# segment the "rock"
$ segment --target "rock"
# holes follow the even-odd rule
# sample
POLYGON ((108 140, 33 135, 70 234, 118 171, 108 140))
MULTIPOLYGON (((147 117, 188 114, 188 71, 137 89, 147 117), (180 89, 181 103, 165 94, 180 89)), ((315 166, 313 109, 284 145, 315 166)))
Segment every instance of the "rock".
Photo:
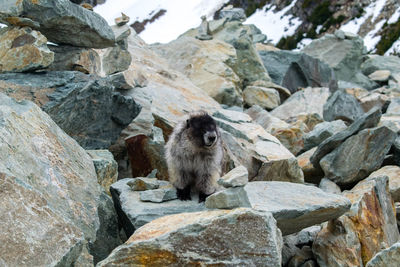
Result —
POLYGON ((101 64, 100 57, 96 51, 92 49, 75 47, 71 46, 62 45, 58 46, 51 45, 49 47, 52 52, 54 52, 54 61, 48 68, 48 70, 56 71, 61 71, 65 70, 72 71, 78 71, 82 72, 86 74, 100 74, 101 64))
POLYGON ((291 267, 303 266, 306 262, 314 258, 311 247, 307 246, 303 246, 292 258, 289 262, 288 266, 291 267))
POLYGON ((174 187, 170 186, 169 187, 156 189, 152 190, 145 190, 147 191, 140 192, 140 200, 144 202, 150 201, 149 202, 159 203, 171 200, 177 199, 176 190, 174 187))
POLYGON ((62 131, 39 107, 28 101, 22 101, 18 102, 4 94, 0 94, 0 111, 2 119, 0 125, 0 154, 1 206, 0 210, 2 217, 0 241, 2 245, 0 251, 2 265, 11 266, 27 265, 32 266, 57 265, 63 266, 70 265, 78 259, 81 254, 86 254, 82 248, 88 243, 90 255, 95 255, 94 260, 105 256, 103 252, 109 253, 117 245, 114 238, 119 235, 114 224, 114 232, 102 221, 105 217, 110 218, 110 222, 114 223, 115 214, 113 210, 107 208, 105 203, 108 197, 97 183, 97 179, 92 160, 86 152, 71 138, 62 131), (101 252, 98 247, 103 247, 101 252))
POLYGON ((280 266, 281 262, 282 236, 271 214, 257 212, 250 209, 208 211, 193 213, 185 213, 167 216, 158 219, 142 227, 123 245, 119 247, 105 260, 97 266, 107 266, 117 264, 129 265, 133 266, 142 264, 150 266, 186 266, 198 264, 205 265, 276 266, 280 266))
POLYGON ((379 252, 366 264, 366 267, 396 267, 400 261, 400 242, 399 242, 397 243, 396 243, 390 247, 379 252))
POLYGON ((160 185, 159 181, 157 179, 151 178, 140 177, 138 178, 134 178, 128 182, 127 183, 128 187, 129 185, 133 191, 143 191, 147 190, 158 189, 160 185))
POLYGON ((160 203, 144 202, 140 200, 140 194, 146 191, 133 191, 127 183, 133 180, 133 178, 126 178, 120 180, 113 184, 110 188, 114 204, 118 217, 118 222, 120 226, 124 231, 128 237, 132 235, 136 229, 160 217, 172 214, 178 214, 186 212, 193 212, 206 210, 204 203, 200 203, 195 199, 188 201, 173 200, 160 203))
POLYGON ((198 35, 196 35, 196 38, 202 41, 206 40, 210 40, 213 39, 213 38, 210 31, 209 24, 205 15, 201 16, 201 18, 202 21, 198 29, 198 35))
POLYGON ((388 70, 392 73, 395 74, 400 73, 400 62, 398 57, 396 56, 385 56, 373 55, 369 55, 369 58, 362 63, 361 67, 363 74, 368 76, 369 75, 374 72, 380 70, 388 70))
POLYGON ((11 28, 7 28, 0 29, 0 72, 18 72, 31 71, 48 67, 54 61, 54 53, 49 50, 47 46, 47 39, 39 32, 26 27, 22 28, 17 27, 11 28))
POLYGON ((239 111, 235 111, 226 109, 222 109, 217 111, 212 115, 215 117, 229 122, 236 123, 250 123, 252 122, 252 118, 248 115, 245 113, 239 111))
POLYGON ((323 190, 325 192, 335 194, 341 194, 341 190, 339 186, 334 183, 334 182, 327 178, 323 178, 320 182, 319 184, 319 188, 323 190))
POLYGON ((312 57, 317 58, 326 63, 334 70, 337 80, 340 80, 352 83, 357 84, 366 89, 370 90, 377 87, 377 84, 369 80, 365 75, 361 73, 361 67, 364 51, 364 43, 362 38, 358 36, 354 38, 347 38, 343 40, 332 34, 326 34, 321 38, 314 40, 301 51, 312 57))
POLYGON ((280 105, 280 98, 279 94, 277 90, 271 88, 267 88, 256 86, 248 86, 244 89, 243 94, 244 102, 249 106, 257 105, 268 110, 274 109, 280 105))
POLYGON ((218 184, 219 184, 227 188, 231 187, 235 187, 244 186, 248 181, 248 173, 247 169, 243 166, 242 165, 233 169, 218 180, 218 184))
POLYGON ((400 201, 400 168, 399 166, 389 165, 390 166, 385 166, 371 173, 368 177, 369 178, 373 178, 381 176, 388 176, 389 180, 389 190, 393 201, 398 202, 400 201))
POLYGON ((381 177, 378 179, 371 179, 365 180, 356 185, 351 191, 346 191, 342 194, 351 200, 352 206, 350 211, 336 220, 331 221, 323 227, 313 244, 313 251, 320 266, 363 266, 379 251, 390 246, 399 240, 399 233, 396 224, 393 205, 388 188, 388 181, 387 177, 381 177))
POLYGON ((386 111, 385 115, 393 115, 397 116, 400 115, 400 98, 393 98, 395 99, 391 99, 391 101, 386 111))
POLYGON ((4 74, 0 74, 0 91, 19 100, 24 99, 32 100, 51 116, 54 121, 69 135, 75 139, 80 145, 86 149, 106 149, 117 139, 121 131, 136 117, 140 110, 140 106, 136 104, 132 98, 115 91, 114 87, 107 78, 100 78, 94 75, 86 75, 80 72, 56 72, 51 72, 18 74, 14 73, 4 74))
POLYGON ((351 123, 355 120, 362 116, 364 112, 360 104, 355 97, 340 90, 338 90, 333 94, 329 97, 323 108, 323 116, 324 120, 328 121, 332 121, 340 119, 351 123))
POLYGON ((121 12, 121 17, 114 18, 116 19, 114 20, 116 25, 120 27, 127 24, 129 22, 130 18, 130 17, 121 12))
POLYGON ((325 174, 325 176, 339 185, 351 184, 359 181, 365 178, 372 172, 380 167, 385 157, 393 143, 397 135, 387 127, 383 126, 374 128, 362 130, 356 135, 350 137, 345 141, 336 149, 322 158, 319 163, 325 174))
POLYGON ((376 109, 373 109, 368 112, 358 119, 348 127, 344 130, 333 135, 321 143, 313 155, 310 159, 311 162, 315 168, 319 169, 320 165, 319 163, 322 158, 326 155, 331 152, 348 138, 353 135, 364 129, 376 127, 380 119, 382 114, 380 108, 376 109))
POLYGON ((227 18, 229 22, 230 21, 245 21, 247 17, 246 16, 243 8, 224 8, 220 11, 219 12, 219 19, 222 19, 227 18))
POLYGON ((319 184, 324 174, 323 173, 321 169, 317 168, 314 167, 310 160, 311 156, 314 154, 317 149, 317 147, 315 147, 297 156, 297 159, 298 163, 302 170, 304 174, 304 181, 308 183, 310 183, 319 184))
POLYGON ((278 226, 284 235, 295 233, 305 228, 340 216, 344 213, 349 210, 350 206, 349 200, 342 196, 326 193, 317 187, 285 182, 250 182, 243 188, 246 192, 252 208, 256 210, 271 212, 277 221, 278 226))
POLYGON ((243 101, 239 78, 228 62, 236 62, 237 60, 235 49, 230 45, 219 40, 214 40, 207 42, 203 42, 194 38, 187 37, 183 37, 164 45, 157 45, 152 49, 166 58, 175 69, 187 75, 194 84, 204 90, 210 96, 220 103, 225 104, 230 106, 235 105, 241 106, 243 101))
POLYGON ((104 189, 109 195, 110 193, 109 189, 111 185, 117 181, 118 175, 118 167, 117 163, 114 159, 112 153, 107 150, 87 150, 87 154, 88 153, 92 159, 94 164, 98 182, 104 189))
POLYGON ((273 134, 277 129, 284 128, 290 128, 289 124, 282 120, 274 116, 269 112, 260 107, 260 106, 255 105, 245 111, 245 113, 249 115, 253 120, 255 122, 262 126, 267 132, 273 134))
POLYGON ((108 75, 124 71, 128 69, 131 63, 132 58, 130 53, 126 50, 122 49, 119 45, 115 47, 106 49, 106 50, 102 56, 102 74, 104 75, 108 75))
POLYGON ((341 120, 334 120, 336 121, 327 122, 323 122, 319 124, 317 124, 313 130, 307 133, 303 136, 304 144, 304 150, 308 150, 318 145, 331 136, 347 128, 346 124, 341 120))
POLYGON ((107 23, 101 16, 67 0, 49 1, 51 0, 31 1, 26 0, 22 1, 17 1, 17 7, 11 8, 7 10, 7 5, 5 14, 0 15, 0 21, 7 24, 7 16, 15 16, 28 18, 40 24, 40 28, 36 29, 46 36, 49 41, 60 44, 68 44, 79 47, 102 48, 113 46, 115 41, 114 35, 110 27, 107 23), (7 11, 13 11, 9 13, 7 11))
POLYGON ((390 97, 380 93, 379 93, 372 92, 368 94, 359 98, 358 99, 364 111, 364 112, 368 112, 370 110, 375 107, 380 108, 383 110, 387 109, 390 103, 390 97))
POLYGON ((295 245, 299 247, 310 244, 310 243, 314 242, 315 239, 317 235, 320 231, 322 226, 318 225, 314 225, 316 226, 311 226, 303 229, 297 233, 287 235, 283 237, 284 241, 284 242, 289 243, 295 245))
POLYGON ((391 75, 391 72, 388 70, 378 70, 376 71, 375 71, 369 75, 368 76, 370 79, 376 82, 387 82, 389 79, 391 75))
POLYGON ((273 82, 286 88, 292 93, 294 93, 300 89, 298 88, 315 87, 330 87, 330 84, 335 84, 336 82, 333 71, 327 64, 318 59, 312 57, 300 52, 282 50, 280 51, 259 51, 260 56, 273 82))
POLYGON ((307 88, 303 90, 295 93, 282 104, 271 112, 272 115, 280 119, 285 120, 291 117, 295 117, 300 113, 305 113, 309 114, 312 113, 316 113, 322 117, 323 115, 323 107, 326 102, 328 98, 330 93, 328 88, 307 88))
POLYGON ((208 197, 205 202, 205 206, 210 209, 230 209, 242 207, 251 207, 251 205, 248 198, 247 193, 242 187, 235 187, 233 188, 229 188, 222 191, 217 192, 208 197))

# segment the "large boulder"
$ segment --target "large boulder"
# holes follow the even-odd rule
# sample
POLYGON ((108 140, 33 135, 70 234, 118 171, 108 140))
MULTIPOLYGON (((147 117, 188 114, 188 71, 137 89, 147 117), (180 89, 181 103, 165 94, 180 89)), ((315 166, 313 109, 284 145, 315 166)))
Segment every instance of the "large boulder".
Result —
POLYGON ((328 122, 326 121, 316 125, 313 130, 307 133, 303 136, 304 142, 304 150, 308 150, 319 145, 321 143, 326 139, 335 134, 347 128, 346 124, 341 120, 333 120, 335 121, 328 122))
POLYGON ((364 113, 363 109, 361 105, 354 96, 343 91, 338 90, 329 97, 323 108, 323 117, 325 121, 332 121, 340 119, 351 123, 355 120, 362 116, 364 113))
POLYGON ((39 32, 26 27, 21 28, 19 27, 15 27, 11 28, 7 27, 0 30, 0 72, 18 72, 31 71, 48 67, 54 61, 54 53, 50 51, 47 45, 47 39, 39 32))
POLYGON ((115 226, 115 213, 110 205, 111 201, 98 184, 96 174, 92 160, 86 152, 71 138, 56 125, 47 114, 31 102, 27 101, 18 102, 0 92, 0 113, 2 119, 0 125, 0 178, 2 186, 1 195, 1 206, 0 241, 2 245, 0 249, 2 265, 11 266, 27 265, 32 266, 57 265, 63 266, 73 264, 88 249, 92 259, 91 264, 103 259, 118 243, 118 232, 115 226), (105 223, 104 218, 108 218, 105 223))
POLYGON ((361 66, 361 69, 364 75, 369 75, 374 72, 380 70, 389 70, 391 73, 396 74, 400 73, 400 61, 398 57, 396 56, 388 56, 370 55, 368 59, 363 62, 361 66))
POLYGON ((167 59, 173 68, 188 76, 191 81, 197 86, 203 90, 221 104, 232 105, 241 105, 243 101, 240 85, 240 79, 230 66, 234 65, 237 60, 235 49, 231 45, 219 40, 211 40, 206 42, 190 37, 183 37, 166 44, 153 46, 153 50, 167 59))
POLYGON ((400 261, 400 242, 399 242, 386 249, 381 251, 374 256, 366 265, 366 267, 396 267, 400 261))
POLYGON ((314 87, 330 87, 336 83, 333 71, 327 64, 318 59, 312 57, 300 52, 288 51, 281 50, 283 51, 259 51, 260 56, 273 82, 290 90, 291 93, 295 93, 299 88, 314 87))
POLYGON ((348 138, 353 135, 364 129, 376 127, 378 124, 382 115, 381 111, 378 107, 378 109, 373 109, 368 112, 361 117, 344 130, 337 133, 326 139, 319 145, 317 149, 313 155, 310 159, 315 168, 321 168, 319 163, 322 158, 326 155, 331 152, 348 138))
POLYGON ((333 220, 323 227, 313 244, 313 251, 320 266, 363 266, 378 252, 398 242, 400 236, 397 228, 393 202, 390 196, 387 176, 365 180, 356 185, 351 191, 346 191, 342 194, 351 200, 352 206, 350 211, 336 220, 333 220))
POLYGON ((219 192, 207 198, 206 203, 206 207, 228 209, 230 204, 242 203, 258 211, 270 211, 277 221, 278 226, 284 235, 292 234, 310 226, 321 223, 328 220, 337 218, 349 210, 350 206, 349 200, 342 196, 325 193, 317 187, 285 182, 250 182, 242 188, 230 188, 219 192), (241 196, 234 198, 236 191, 236 196, 241 196))
POLYGON ((360 69, 363 58, 365 52, 363 39, 358 36, 351 36, 346 34, 344 39, 338 37, 338 35, 326 34, 322 37, 314 40, 301 51, 312 57, 317 58, 326 63, 334 70, 336 78, 343 81, 356 84, 366 89, 372 89, 377 87, 377 84, 371 81, 363 74, 362 74, 360 69))
POLYGON ((97 180, 99 184, 103 187, 106 192, 110 195, 110 186, 117 181, 118 175, 118 165, 110 151, 106 150, 87 150, 87 152, 93 161, 97 176, 97 180))
POLYGON ((274 109, 275 108, 280 105, 280 99, 279 92, 276 90, 272 88, 268 88, 256 86, 247 86, 243 91, 243 95, 244 101, 247 106, 250 106, 257 105, 268 110, 274 109))
POLYGON ((322 158, 319 163, 324 172, 326 177, 340 185, 353 184, 367 177, 372 172, 379 169, 391 147, 397 135, 397 134, 384 126, 372 128, 362 130, 356 135, 352 136, 345 141, 337 148, 322 158))
POLYGON ((138 265, 155 266, 180 266, 203 265, 215 265, 266 266, 281 266, 282 237, 274 219, 270 213, 257 212, 250 209, 228 210, 208 211, 193 213, 184 213, 162 217, 142 227, 130 237, 126 243, 114 250, 108 258, 101 262, 97 266, 127 265, 134 266, 138 265))
POLYGON ((382 176, 388 176, 389 180, 389 188, 393 201, 398 202, 400 201, 400 167, 398 166, 393 165, 389 165, 381 168, 371 173, 368 177, 368 178, 372 178, 382 176))
POLYGON ((1 22, 12 26, 20 18, 26 18, 31 19, 33 24, 37 26, 36 30, 39 30, 42 34, 46 36, 49 41, 60 44, 69 44, 75 46, 101 48, 113 46, 115 42, 114 34, 111 28, 101 16, 94 12, 88 10, 67 0, 41 0, 37 1, 23 0, 24 1, 1 1, 0 18, 1 22), (6 2, 5 7, 2 6, 6 2))
POLYGON ((54 121, 68 134, 76 140, 82 146, 87 149, 101 149, 108 148, 118 137, 121 131, 136 117, 140 110, 140 108, 131 97, 123 95, 116 91, 112 83, 109 79, 100 77, 93 75, 86 75, 80 72, 50 72, 19 74, 11 73, 0 75, 0 91, 19 100, 24 99, 32 100, 51 116, 54 121))
POLYGON ((322 119, 323 115, 323 107, 329 97, 330 93, 328 88, 306 88, 306 89, 299 91, 295 93, 287 99, 284 103, 273 110, 271 114, 280 119, 285 120, 291 117, 295 117, 300 113, 308 113, 306 114, 317 113, 322 119))

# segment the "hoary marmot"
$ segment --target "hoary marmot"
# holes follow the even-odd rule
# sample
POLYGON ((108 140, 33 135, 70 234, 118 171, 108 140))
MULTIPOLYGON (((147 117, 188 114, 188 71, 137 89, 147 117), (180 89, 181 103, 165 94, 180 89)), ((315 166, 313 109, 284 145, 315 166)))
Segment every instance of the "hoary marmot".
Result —
POLYGON ((215 192, 216 188, 216 181, 221 173, 223 155, 223 151, 220 133, 214 119, 204 111, 200 111, 189 114, 187 118, 176 125, 166 145, 166 159, 168 167, 169 180, 177 190, 177 195, 180 200, 191 200, 191 188, 193 187, 199 191, 199 202, 204 201, 206 197, 215 192))

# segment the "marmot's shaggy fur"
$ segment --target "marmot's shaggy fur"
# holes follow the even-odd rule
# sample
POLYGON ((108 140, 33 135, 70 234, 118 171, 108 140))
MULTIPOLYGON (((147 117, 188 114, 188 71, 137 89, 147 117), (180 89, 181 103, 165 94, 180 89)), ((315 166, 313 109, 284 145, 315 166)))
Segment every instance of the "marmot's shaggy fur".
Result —
POLYGON ((204 111, 200 111, 191 114, 184 120, 178 123, 174 129, 166 145, 166 159, 168 167, 169 177, 170 182, 176 187, 178 199, 187 200, 191 199, 191 186, 195 187, 199 192, 199 202, 204 201, 207 196, 215 192, 216 188, 216 181, 221 173, 223 155, 223 151, 220 134, 217 126, 213 118, 204 111))

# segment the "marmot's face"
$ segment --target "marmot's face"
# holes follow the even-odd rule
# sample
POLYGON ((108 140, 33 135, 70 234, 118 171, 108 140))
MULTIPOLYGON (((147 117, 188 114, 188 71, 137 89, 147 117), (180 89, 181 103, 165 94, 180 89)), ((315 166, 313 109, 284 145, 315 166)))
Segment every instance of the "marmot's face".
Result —
POLYGON ((204 147, 209 148, 213 147, 216 143, 219 136, 218 136, 216 123, 212 117, 206 114, 207 115, 203 115, 190 118, 187 122, 187 126, 191 131, 191 133, 194 138, 194 142, 200 147, 204 147))

